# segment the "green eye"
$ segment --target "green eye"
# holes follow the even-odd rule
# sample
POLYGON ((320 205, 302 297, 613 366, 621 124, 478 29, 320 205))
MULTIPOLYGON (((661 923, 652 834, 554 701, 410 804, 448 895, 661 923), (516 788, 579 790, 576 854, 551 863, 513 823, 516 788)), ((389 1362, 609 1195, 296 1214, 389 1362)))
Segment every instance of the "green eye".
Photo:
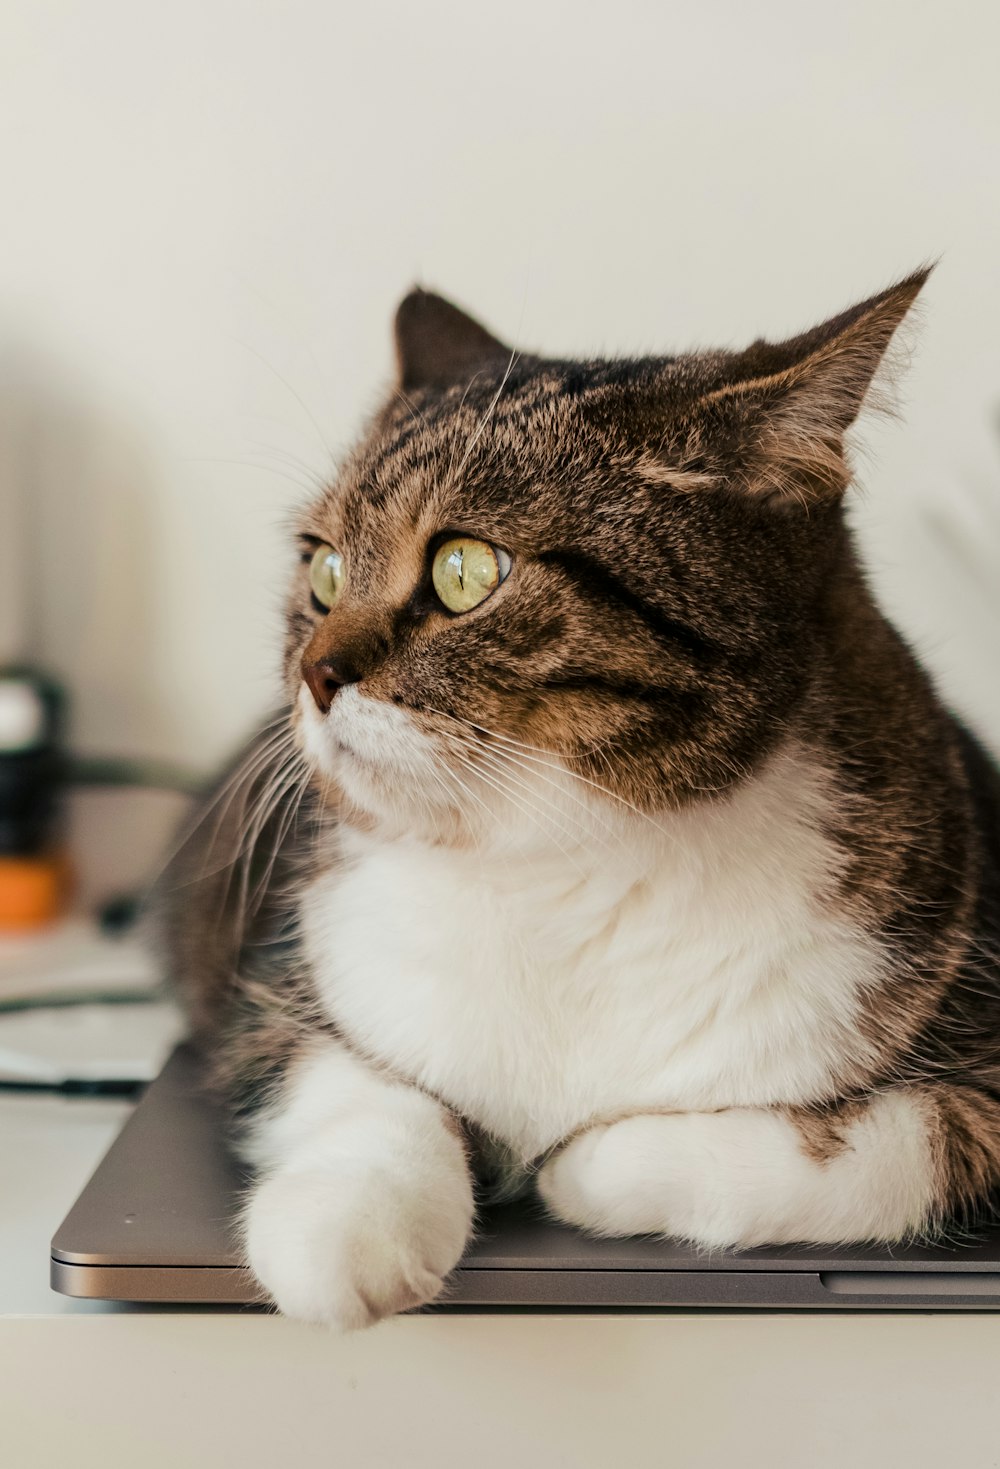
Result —
POLYGON ((468 611, 485 601, 508 574, 511 563, 508 554, 483 541, 467 537, 455 537, 442 544, 435 554, 432 566, 432 579, 435 591, 442 604, 450 611, 457 613, 468 611))
POLYGON ((316 549, 311 561, 309 573, 311 590, 318 602, 326 609, 331 608, 339 595, 344 581, 343 557, 329 545, 323 544, 316 549))

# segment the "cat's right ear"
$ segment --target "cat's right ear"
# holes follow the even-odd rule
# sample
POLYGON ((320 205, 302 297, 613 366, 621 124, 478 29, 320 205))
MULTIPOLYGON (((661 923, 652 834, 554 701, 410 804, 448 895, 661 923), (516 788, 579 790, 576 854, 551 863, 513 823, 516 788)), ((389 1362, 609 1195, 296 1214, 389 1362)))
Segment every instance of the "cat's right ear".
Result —
POLYGON ((437 294, 416 288, 408 294, 398 308, 395 320, 395 340, 400 386, 403 391, 425 388, 441 389, 468 382, 480 367, 507 364, 512 351, 471 317, 437 294))

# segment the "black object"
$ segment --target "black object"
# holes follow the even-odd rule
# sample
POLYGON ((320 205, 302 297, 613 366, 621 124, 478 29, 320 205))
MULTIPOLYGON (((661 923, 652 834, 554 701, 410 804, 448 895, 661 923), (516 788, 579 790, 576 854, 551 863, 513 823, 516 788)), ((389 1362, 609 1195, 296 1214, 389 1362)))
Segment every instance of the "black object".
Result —
POLYGON ((117 937, 131 929, 138 919, 142 908, 142 896, 137 893, 124 893, 113 896, 102 905, 98 913, 98 921, 102 932, 109 937, 117 937))
POLYGON ((0 751, 0 856, 37 857, 50 852, 58 827, 61 789, 65 776, 65 761, 62 751, 64 699, 61 689, 50 679, 29 668, 12 667, 0 671, 0 682, 18 682, 31 687, 45 711, 41 731, 28 747, 0 751))

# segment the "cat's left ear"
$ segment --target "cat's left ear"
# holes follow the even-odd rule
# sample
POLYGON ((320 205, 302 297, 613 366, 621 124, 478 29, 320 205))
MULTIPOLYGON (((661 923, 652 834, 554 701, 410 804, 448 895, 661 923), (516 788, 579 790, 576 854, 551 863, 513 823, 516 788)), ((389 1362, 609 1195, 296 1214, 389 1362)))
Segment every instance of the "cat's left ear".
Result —
POLYGON ((511 351, 473 318, 437 294, 416 288, 400 303, 395 320, 395 340, 399 373, 399 385, 404 391, 422 388, 445 388, 468 382, 480 367, 510 362, 511 351))
POLYGON ((737 444, 741 481, 748 492, 770 501, 806 504, 839 496, 851 479, 846 459, 844 436, 857 417, 891 341, 929 275, 929 266, 808 332, 780 344, 756 343, 731 361, 724 383, 703 396, 698 405, 709 442, 715 433, 737 444))

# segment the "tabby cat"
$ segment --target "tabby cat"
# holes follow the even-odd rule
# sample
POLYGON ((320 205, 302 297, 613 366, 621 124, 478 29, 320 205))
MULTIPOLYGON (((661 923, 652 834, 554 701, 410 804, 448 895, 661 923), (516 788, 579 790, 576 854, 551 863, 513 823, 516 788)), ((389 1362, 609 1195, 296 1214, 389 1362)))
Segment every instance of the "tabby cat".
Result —
POLYGON ((1000 782, 980 748, 945 710, 909 649, 874 605, 842 506, 851 477, 845 441, 891 340, 926 278, 923 271, 791 341, 674 357, 570 362, 515 352, 438 295, 414 290, 397 312, 398 385, 333 484, 303 511, 286 622, 285 711, 254 738, 190 835, 168 882, 172 965, 255 1174, 243 1221, 246 1255, 267 1296, 288 1314, 351 1329, 435 1298, 464 1250, 482 1197, 532 1191, 554 1217, 600 1234, 663 1233, 711 1246, 905 1239, 979 1218, 1000 1178, 1000 782))

